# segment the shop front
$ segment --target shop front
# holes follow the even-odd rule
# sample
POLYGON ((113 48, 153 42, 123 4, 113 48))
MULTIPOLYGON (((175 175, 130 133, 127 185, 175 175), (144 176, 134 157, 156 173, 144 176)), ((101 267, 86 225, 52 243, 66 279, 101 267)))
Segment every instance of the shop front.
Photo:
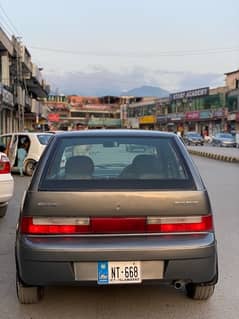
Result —
POLYGON ((236 130, 236 113, 229 113, 227 116, 227 126, 228 132, 234 133, 236 130))
POLYGON ((167 131, 167 115, 161 115, 157 116, 157 130, 163 131, 167 131))
POLYGON ((198 133, 199 133, 206 138, 212 135, 212 111, 210 110, 202 110, 204 111, 200 111, 200 113, 198 125, 198 133))
POLYGON ((182 137, 184 133, 184 121, 185 117, 183 113, 171 113, 170 115, 169 113, 167 118, 168 124, 168 130, 176 133, 177 131, 182 137))
POLYGON ((212 114, 212 135, 214 135, 219 132, 222 132, 227 131, 227 122, 225 121, 226 117, 226 109, 224 108, 220 108, 218 109, 213 111, 212 114))
POLYGON ((198 132, 198 123, 200 119, 200 112, 198 111, 190 111, 185 113, 185 132, 191 131, 195 131, 198 132))

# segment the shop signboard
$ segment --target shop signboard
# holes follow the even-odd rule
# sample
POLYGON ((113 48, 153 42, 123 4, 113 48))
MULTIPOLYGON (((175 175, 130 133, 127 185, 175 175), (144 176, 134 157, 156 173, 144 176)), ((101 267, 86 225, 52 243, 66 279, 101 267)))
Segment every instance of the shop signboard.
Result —
POLYGON ((91 118, 90 120, 89 118, 88 126, 91 127, 99 127, 103 126, 110 127, 121 127, 121 120, 119 119, 102 118, 91 118))
POLYGON ((162 124, 167 122, 167 116, 165 115, 159 115, 161 116, 157 116, 157 123, 162 123, 162 124))
POLYGON ((191 112, 187 112, 185 113, 185 117, 186 121, 196 121, 200 119, 200 112, 198 111, 193 111, 191 112))
POLYGON ((2 102, 7 105, 11 106, 15 105, 14 104, 13 94, 7 90, 2 86, 0 88, 0 93, 2 102))
POLYGON ((214 119, 219 118, 223 118, 225 115, 225 110, 222 108, 218 109, 213 111, 213 117, 214 119))
POLYGON ((192 90, 184 91, 171 94, 170 95, 170 100, 174 101, 179 100, 190 99, 205 96, 209 95, 209 87, 202 87, 204 88, 200 88, 192 90))
POLYGON ((59 122, 60 120, 60 118, 59 113, 49 113, 48 116, 48 121, 51 122, 59 122))
POLYGON ((104 120, 104 125, 107 127, 121 127, 121 119, 117 119, 107 118, 105 119, 104 120))
POLYGON ((144 116, 140 117, 139 122, 141 124, 155 124, 156 122, 156 117, 152 115, 147 115, 149 116, 144 116))
POLYGON ((139 127, 139 120, 136 118, 128 118, 126 124, 127 128, 138 129, 139 127))
POLYGON ((184 120, 184 114, 182 113, 171 113, 173 114, 169 114, 168 117, 168 121, 171 122, 178 122, 184 120))
POLYGON ((211 119, 212 115, 212 112, 209 110, 204 110, 206 111, 201 111, 200 114, 200 120, 204 120, 211 119))
POLYGON ((230 113, 232 114, 228 114, 227 119, 229 121, 235 121, 236 119, 236 114, 234 113, 230 113))

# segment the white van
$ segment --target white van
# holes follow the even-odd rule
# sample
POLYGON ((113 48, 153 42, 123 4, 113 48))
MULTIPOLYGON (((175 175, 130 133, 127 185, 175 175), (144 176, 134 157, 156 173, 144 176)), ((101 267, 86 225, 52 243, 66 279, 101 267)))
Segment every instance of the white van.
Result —
POLYGON ((6 149, 5 152, 10 160, 12 172, 18 172, 18 165, 17 152, 19 147, 24 143, 28 145, 26 150, 27 154, 24 163, 23 172, 30 177, 33 173, 36 164, 39 160, 42 153, 49 141, 53 137, 53 133, 40 133, 19 132, 6 134, 0 136, 0 140, 1 144, 5 145, 6 149))

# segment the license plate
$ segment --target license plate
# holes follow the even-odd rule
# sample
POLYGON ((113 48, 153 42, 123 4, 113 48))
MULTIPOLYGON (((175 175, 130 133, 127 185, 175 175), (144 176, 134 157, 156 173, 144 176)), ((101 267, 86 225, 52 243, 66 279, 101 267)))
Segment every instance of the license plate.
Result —
POLYGON ((140 283, 141 281, 141 265, 139 261, 116 262, 102 261, 98 263, 98 284, 115 284, 136 283, 140 283))

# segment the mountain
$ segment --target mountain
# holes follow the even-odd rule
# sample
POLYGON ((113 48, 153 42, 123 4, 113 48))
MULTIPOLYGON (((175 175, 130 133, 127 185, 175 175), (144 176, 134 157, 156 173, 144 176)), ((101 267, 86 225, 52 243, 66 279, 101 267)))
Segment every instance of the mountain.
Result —
POLYGON ((121 95, 130 96, 144 97, 148 96, 153 97, 167 97, 169 94, 169 92, 159 87, 149 86, 140 86, 142 87, 135 88, 130 90, 126 92, 122 92, 121 95))

